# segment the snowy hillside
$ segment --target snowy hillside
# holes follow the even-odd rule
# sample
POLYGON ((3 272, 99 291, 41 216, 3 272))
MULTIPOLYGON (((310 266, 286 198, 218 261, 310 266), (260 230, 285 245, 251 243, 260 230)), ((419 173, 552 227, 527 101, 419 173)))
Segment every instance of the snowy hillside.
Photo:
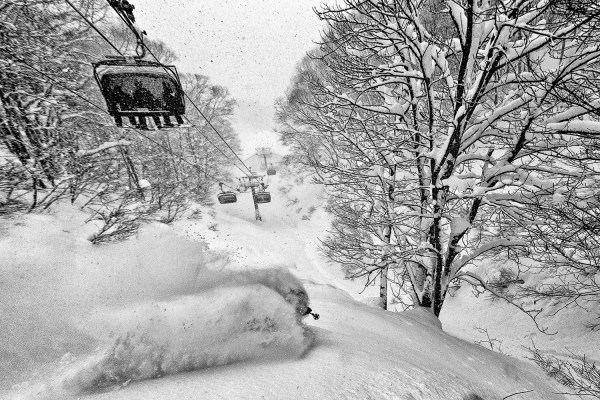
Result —
MULTIPOLYGON (((265 164, 265 157, 258 155, 254 155, 244 160, 244 164, 248 166, 252 171, 265 173, 266 169, 265 164)), ((275 153, 271 153, 266 157, 267 161, 267 166, 272 166, 276 167, 280 164, 283 157, 280 155, 275 153)))
POLYGON ((535 367, 445 334, 432 314, 419 310, 399 314, 383 311, 363 303, 372 293, 359 294, 361 283, 346 281, 337 266, 327 264, 317 252, 317 236, 322 236, 328 221, 319 188, 308 184, 301 177, 280 172, 268 182, 274 202, 260 206, 264 221, 256 223, 250 196, 242 194, 234 205, 214 205, 214 212, 196 220, 181 221, 172 226, 157 224, 146 226, 137 238, 116 245, 94 246, 85 239, 94 229, 84 223, 85 215, 66 205, 52 213, 5 220, 0 228, 0 268, 2 273, 0 347, 1 398, 42 399, 84 398, 95 399, 369 399, 501 399, 520 391, 519 399, 557 399, 563 397, 552 393, 561 391, 535 367), (305 326, 295 318, 302 305, 302 287, 309 293, 310 305, 321 319, 304 318, 305 326))

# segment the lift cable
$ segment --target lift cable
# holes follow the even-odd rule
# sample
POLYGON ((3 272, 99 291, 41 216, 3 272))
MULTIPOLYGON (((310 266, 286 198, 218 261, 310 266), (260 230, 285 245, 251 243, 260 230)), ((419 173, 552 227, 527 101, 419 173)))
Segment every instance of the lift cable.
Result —
MULTIPOLYGON (((53 77, 33 66, 10 51, 4 50, 16 60, 37 73, 49 79, 56 84, 102 112, 110 116, 110 115, 104 108, 90 100, 81 94, 71 89, 64 84, 53 77)), ((200 168, 200 166, 189 161, 180 155, 148 136, 144 134, 139 130, 135 128, 129 128, 144 138, 161 148, 167 151, 168 153, 195 168, 200 168)), ((236 190, 236 189, 214 178, 208 178, 213 181, 222 184, 232 190, 236 190)))
MULTIPOLYGON (((235 156, 243 166, 247 169, 250 174, 253 172, 250 169, 243 161, 223 137, 210 120, 200 109, 187 93, 184 91, 184 95, 193 106, 200 115, 225 144, 229 149, 235 156)), ((146 47, 147 50, 158 63, 158 59, 150 49, 146 47)), ((200 132, 200 128, 193 124, 192 125, 200 132)))
POLYGON ((125 9, 122 0, 107 0, 108 3, 113 9, 129 29, 133 32, 136 37, 137 46, 136 48, 136 52, 140 58, 143 58, 147 47, 144 45, 143 38, 145 31, 138 30, 135 24, 135 19, 133 15, 133 11, 134 7, 126 1, 124 2, 131 8, 125 9), (121 5, 120 9, 117 9, 115 5, 117 2, 121 5), (139 51, 141 47, 141 55, 139 51), (123 16, 124 13, 127 16, 123 16))
POLYGON ((67 4, 77 12, 87 23, 89 25, 118 53, 122 56, 124 56, 122 52, 96 27, 93 22, 88 19, 70 0, 65 0, 67 4))
MULTIPOLYGON (((95 25, 92 21, 91 21, 69 0, 64 0, 101 36, 113 49, 115 49, 121 56, 125 56, 95 25)), ((222 155, 245 175, 249 175, 234 162, 208 137, 195 124, 191 124, 207 141, 219 151, 222 155)), ((215 131, 246 169, 251 173, 251 171, 243 162, 219 133, 209 120, 208 120, 186 93, 184 92, 185 97, 191 102, 201 115, 215 131)), ((120 18, 125 21, 128 28, 135 34, 139 44, 140 43, 139 34, 128 22, 124 20, 124 17, 115 9, 120 18)), ((142 46, 149 51, 158 63, 161 63, 157 58, 143 42, 140 42, 142 46)), ((108 4, 114 9, 111 3, 108 4)))
MULTIPOLYGON (((220 138, 245 168, 252 174, 252 172, 223 137, 220 133, 212 123, 205 115, 187 93, 184 90, 184 95, 193 106, 200 115, 220 138)), ((126 25, 134 34, 139 42, 140 37, 134 26, 133 26, 109 0, 106 0, 120 18, 126 25)), ((146 44, 142 40, 140 43, 148 52, 154 59, 158 63, 162 64, 158 58, 146 44)), ((201 134, 203 133, 200 130, 196 125, 192 124, 201 134)))

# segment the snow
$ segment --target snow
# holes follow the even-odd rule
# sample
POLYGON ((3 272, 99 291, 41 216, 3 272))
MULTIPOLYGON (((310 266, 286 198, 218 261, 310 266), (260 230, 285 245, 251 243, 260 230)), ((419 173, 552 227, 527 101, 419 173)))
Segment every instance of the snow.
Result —
POLYGON ((559 132, 563 131, 568 132, 575 132, 589 134, 598 134, 600 131, 600 122, 592 121, 585 121, 571 120, 573 121, 550 123, 545 126, 549 130, 559 132))
POLYGON ((440 318, 446 330, 456 336, 469 341, 481 340, 485 338, 476 331, 476 327, 487 329, 490 337, 499 340, 500 351, 505 354, 520 358, 529 357, 528 349, 535 345, 540 351, 572 360, 576 354, 586 354, 586 359, 596 362, 600 361, 600 350, 598 345, 600 334, 585 328, 582 322, 592 319, 594 315, 577 308, 554 315, 560 305, 550 305, 541 317, 540 321, 543 327, 548 328, 548 332, 557 334, 545 334, 538 331, 531 320, 524 314, 516 310, 514 306, 500 300, 491 301, 489 296, 483 295, 475 296, 468 285, 463 285, 454 295, 446 300, 442 314, 440 318))
POLYGON ((450 236, 453 237, 457 236, 461 234, 471 227, 471 225, 467 217, 456 217, 454 218, 453 218, 450 225, 451 225, 451 231, 450 236))
POLYGON ((448 1, 448 5, 451 11, 452 17, 456 24, 460 32, 463 44, 466 40, 466 35, 467 19, 465 14, 465 10, 455 1, 448 1))
POLYGON ((317 248, 317 237, 323 237, 330 218, 323 209, 323 191, 301 175, 280 170, 268 180, 274 201, 261 206, 263 222, 256 222, 250 197, 240 194, 237 204, 217 205, 200 219, 180 221, 172 226, 148 224, 136 238, 115 245, 95 246, 86 240, 95 227, 84 223, 86 215, 69 205, 57 206, 53 213, 3 219, 0 226, 0 271, 2 278, 0 344, 0 397, 11 399, 219 399, 223 398, 264 399, 458 399, 499 399, 517 392, 528 391, 520 399, 560 399, 559 389, 536 368, 522 361, 493 352, 445 333, 437 319, 424 309, 395 314, 365 304, 379 289, 371 286, 361 294, 362 282, 347 281, 338 266, 326 263, 317 248), (311 308, 322 316, 318 321, 306 316, 301 324, 296 315, 305 307, 304 288, 308 293, 311 308))

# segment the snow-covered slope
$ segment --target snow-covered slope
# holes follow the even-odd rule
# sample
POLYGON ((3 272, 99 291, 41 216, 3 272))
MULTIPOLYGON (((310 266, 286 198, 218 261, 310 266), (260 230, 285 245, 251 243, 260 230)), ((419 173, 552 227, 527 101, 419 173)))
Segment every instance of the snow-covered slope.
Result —
POLYGON ((357 301, 361 284, 343 280, 343 274, 335 265, 328 265, 318 253, 316 236, 322 235, 329 219, 321 207, 320 189, 302 182, 302 176, 278 173, 269 183, 274 202, 260 206, 264 221, 256 223, 250 196, 240 194, 238 204, 214 206, 214 213, 199 220, 184 220, 170 228, 159 224, 146 226, 138 238, 120 244, 96 247, 85 240, 92 230, 82 214, 67 205, 50 215, 35 215, 4 221, 0 229, 1 314, 0 341, 0 398, 179 399, 370 399, 500 399, 520 391, 519 399, 558 399, 557 388, 532 366, 445 334, 434 317, 421 309, 401 314, 385 312, 357 301), (320 320, 305 319, 308 329, 297 321, 298 292, 306 288, 313 309, 321 315, 320 320))
MULTIPOLYGON (((264 157, 259 155, 254 155, 244 160, 244 164, 252 170, 252 171, 259 172, 259 171, 264 174, 267 169, 265 165, 264 157)), ((267 156, 267 166, 272 166, 276 168, 278 167, 282 160, 282 156, 276 153, 272 153, 267 156)))
POLYGON ((512 305, 500 300, 493 301, 486 295, 476 296, 466 284, 458 290, 453 297, 447 299, 440 317, 445 331, 465 340, 481 342, 486 348, 491 345, 485 341, 491 340, 495 350, 518 358, 531 357, 529 349, 536 348, 546 354, 557 356, 571 361, 584 354, 589 362, 600 362, 600 331, 586 328, 585 324, 597 317, 595 313, 590 313, 581 308, 571 307, 556 313, 563 305, 559 303, 546 305, 543 313, 538 316, 539 325, 548 332, 540 332, 530 318, 512 305))
POLYGON ((308 322, 315 336, 313 344, 302 357, 268 362, 250 362, 223 367, 219 367, 137 383, 119 391, 94 395, 93 399, 261 399, 445 399, 501 399, 511 393, 534 390, 518 398, 525 399, 558 399, 562 396, 554 395, 542 376, 523 363, 462 341, 443 333, 435 318, 427 312, 413 311, 402 314, 392 314, 358 303, 338 289, 321 285, 307 285, 314 306, 321 314, 320 320, 308 322))

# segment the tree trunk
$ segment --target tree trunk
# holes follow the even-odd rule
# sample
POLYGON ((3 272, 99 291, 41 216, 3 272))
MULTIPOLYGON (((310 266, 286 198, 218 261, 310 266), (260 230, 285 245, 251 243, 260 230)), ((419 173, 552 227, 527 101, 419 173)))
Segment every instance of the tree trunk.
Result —
POLYGON ((387 310, 388 298, 387 294, 388 290, 388 277, 387 279, 388 271, 388 267, 387 265, 381 269, 380 284, 380 296, 379 305, 382 309, 387 310))
MULTIPOLYGON (((379 305, 382 309, 387 310, 388 298, 388 269, 389 271, 388 255, 384 256, 385 266, 381 268, 380 277, 380 298, 379 305)), ((386 228, 384 235, 384 241, 388 246, 391 242, 391 234, 394 226, 390 223, 386 228)))

